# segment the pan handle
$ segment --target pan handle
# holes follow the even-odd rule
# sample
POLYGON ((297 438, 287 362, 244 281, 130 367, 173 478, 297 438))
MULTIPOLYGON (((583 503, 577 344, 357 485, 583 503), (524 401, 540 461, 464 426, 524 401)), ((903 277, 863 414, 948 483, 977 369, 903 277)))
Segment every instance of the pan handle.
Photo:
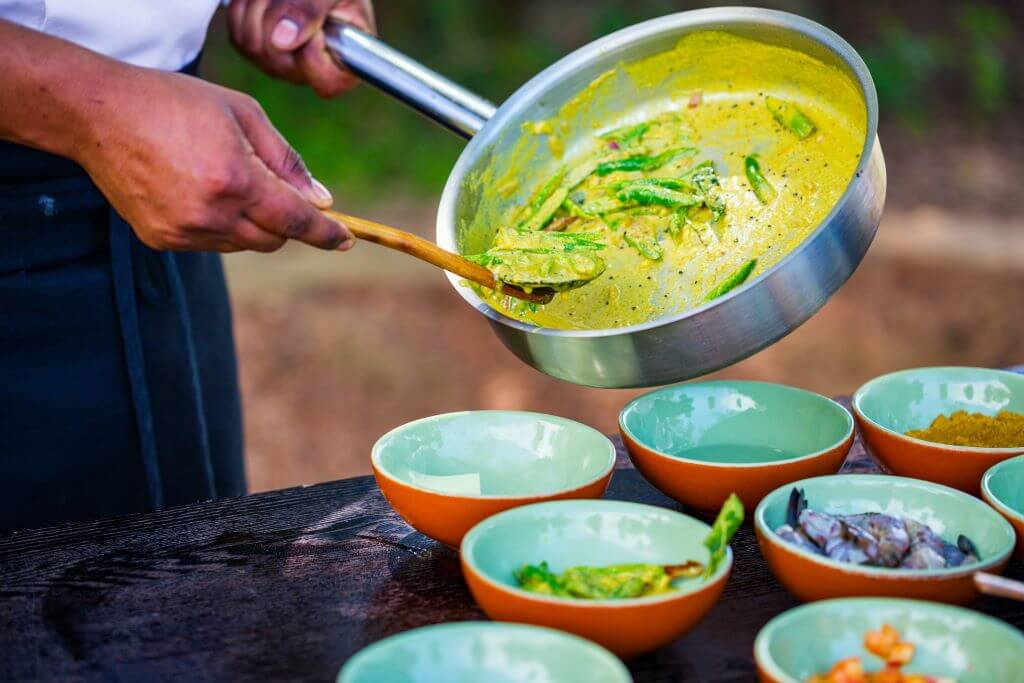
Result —
POLYGON ((479 131, 496 110, 495 105, 413 60, 374 37, 352 26, 329 20, 324 29, 327 46, 335 57, 360 78, 401 101, 468 140, 479 131))

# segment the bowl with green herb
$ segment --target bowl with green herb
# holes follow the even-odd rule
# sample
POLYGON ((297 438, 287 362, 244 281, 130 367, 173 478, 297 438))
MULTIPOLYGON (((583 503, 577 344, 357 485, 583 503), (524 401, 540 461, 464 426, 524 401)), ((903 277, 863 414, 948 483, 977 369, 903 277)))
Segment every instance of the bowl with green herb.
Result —
POLYGON ((602 500, 557 501, 524 506, 492 516, 469 530, 461 545, 462 569, 472 594, 486 614, 495 620, 542 625, 570 632, 600 644, 622 657, 632 657, 668 644, 694 627, 715 604, 730 574, 733 556, 728 543, 742 522, 744 510, 738 497, 729 497, 712 524, 667 508, 620 501, 602 500))

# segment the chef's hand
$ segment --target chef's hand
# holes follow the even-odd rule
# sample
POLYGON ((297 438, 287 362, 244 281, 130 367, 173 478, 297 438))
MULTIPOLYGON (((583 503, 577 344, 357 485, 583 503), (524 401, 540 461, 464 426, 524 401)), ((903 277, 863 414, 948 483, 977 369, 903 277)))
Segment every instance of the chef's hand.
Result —
POLYGON ((309 84, 318 95, 327 98, 333 97, 353 87, 357 82, 356 77, 337 63, 327 51, 322 28, 325 20, 329 16, 350 24, 370 33, 375 33, 375 23, 370 0, 231 0, 228 20, 231 39, 237 49, 270 74, 299 84, 309 84))
POLYGON ((331 194, 309 174, 300 157, 275 129, 257 102, 252 97, 187 76, 118 65, 119 74, 106 79, 105 93, 95 95, 88 135, 75 155, 117 211, 135 230, 142 241, 155 249, 233 252, 241 250, 274 251, 293 238, 324 249, 348 249, 355 242, 347 228, 323 215, 318 209, 331 206, 331 194))

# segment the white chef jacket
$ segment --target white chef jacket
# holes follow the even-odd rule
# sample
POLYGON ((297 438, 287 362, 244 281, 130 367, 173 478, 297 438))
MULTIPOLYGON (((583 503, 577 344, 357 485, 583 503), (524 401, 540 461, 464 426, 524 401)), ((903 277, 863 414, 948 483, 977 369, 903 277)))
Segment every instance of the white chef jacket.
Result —
POLYGON ((219 4, 218 0, 0 0, 0 17, 36 30, 59 37, 115 59, 140 66, 176 71, 196 58, 202 47, 211 17, 219 4))

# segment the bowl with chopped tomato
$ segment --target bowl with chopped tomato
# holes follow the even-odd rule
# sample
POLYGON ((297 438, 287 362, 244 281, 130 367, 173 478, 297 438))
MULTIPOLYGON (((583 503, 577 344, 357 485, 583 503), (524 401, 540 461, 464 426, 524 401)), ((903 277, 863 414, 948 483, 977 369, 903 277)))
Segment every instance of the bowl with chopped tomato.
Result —
POLYGON ((1020 681, 1024 654, 1024 635, 1012 627, 988 616, 967 609, 923 601, 877 598, 848 598, 817 602, 792 609, 776 617, 763 627, 755 640, 754 651, 759 680, 765 683, 1011 683, 1020 681))

